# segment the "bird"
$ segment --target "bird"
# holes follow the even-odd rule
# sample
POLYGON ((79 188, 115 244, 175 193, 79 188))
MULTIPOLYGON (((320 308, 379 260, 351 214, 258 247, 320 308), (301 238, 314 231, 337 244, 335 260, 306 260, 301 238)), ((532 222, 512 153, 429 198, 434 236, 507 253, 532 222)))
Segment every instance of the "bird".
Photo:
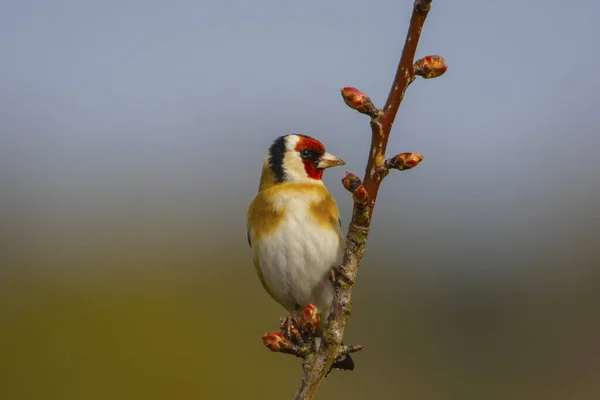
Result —
MULTIPOLYGON (((345 161, 327 152, 321 142, 313 137, 301 134, 288 134, 276 138, 270 146, 264 159, 258 193, 247 209, 247 240, 253 251, 253 260, 259 280, 269 295, 293 315, 310 303, 314 304, 324 318, 317 328, 317 338, 321 335, 332 304, 334 289, 331 279, 331 267, 341 262, 345 242, 341 230, 341 224, 338 206, 322 180, 324 169, 344 165, 345 161)), ((354 360, 347 354, 336 361, 332 367, 341 370, 354 370, 354 360)))

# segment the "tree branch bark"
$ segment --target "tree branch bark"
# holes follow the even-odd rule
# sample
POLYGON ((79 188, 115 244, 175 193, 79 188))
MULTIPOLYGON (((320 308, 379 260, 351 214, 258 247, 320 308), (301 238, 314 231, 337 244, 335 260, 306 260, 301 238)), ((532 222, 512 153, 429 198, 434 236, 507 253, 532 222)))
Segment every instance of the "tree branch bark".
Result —
MULTIPOLYGON (((379 189, 382 181, 389 171, 389 164, 386 165, 385 153, 393 123, 407 88, 415 80, 415 71, 414 58, 422 29, 431 6, 431 0, 415 0, 413 10, 404 46, 395 77, 383 110, 374 109, 369 97, 358 91, 358 97, 348 99, 342 88, 342 94, 347 104, 358 111, 371 116, 372 139, 364 178, 362 184, 362 192, 357 195, 357 187, 344 186, 355 194, 354 208, 347 236, 344 258, 335 279, 335 295, 331 312, 328 317, 322 343, 315 353, 310 354, 303 360, 303 377, 299 388, 295 396, 295 400, 304 400, 313 399, 321 383, 335 362, 343 353, 342 339, 346 325, 352 310, 352 292, 360 262, 364 254, 372 215, 379 189), (353 107, 352 100, 357 100, 353 107)), ((418 156, 418 160, 414 165, 418 164, 423 157, 418 156)))

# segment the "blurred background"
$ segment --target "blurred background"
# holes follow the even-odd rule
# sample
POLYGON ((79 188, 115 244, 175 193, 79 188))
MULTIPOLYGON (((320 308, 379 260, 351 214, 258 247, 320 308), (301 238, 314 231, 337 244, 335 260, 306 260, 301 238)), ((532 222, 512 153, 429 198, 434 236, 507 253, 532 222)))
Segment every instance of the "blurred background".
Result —
MULTIPOLYGON (((256 192, 264 153, 275 137, 295 131, 315 136, 348 166, 327 171, 325 181, 339 203, 346 230, 352 201, 339 182, 345 170, 363 173, 370 137, 367 118, 345 107, 338 89, 356 85, 381 107, 386 99, 406 33, 413 1, 301 1, 142 1, 8 0, 0 8, 0 399, 291 399, 302 375, 299 360, 266 351, 259 336, 276 328, 283 309, 264 292, 256 276, 245 234, 245 211, 256 192)), ((595 1, 456 1, 434 1, 416 56, 442 54, 450 66, 442 79, 416 81, 409 89, 392 132, 388 153, 417 151, 426 157, 417 169, 388 176, 380 193, 366 255, 360 271, 346 342, 365 344, 353 373, 332 373, 322 387, 319 399, 595 399, 600 397, 600 318, 600 169, 598 165, 600 84, 596 28, 600 4, 595 1)))

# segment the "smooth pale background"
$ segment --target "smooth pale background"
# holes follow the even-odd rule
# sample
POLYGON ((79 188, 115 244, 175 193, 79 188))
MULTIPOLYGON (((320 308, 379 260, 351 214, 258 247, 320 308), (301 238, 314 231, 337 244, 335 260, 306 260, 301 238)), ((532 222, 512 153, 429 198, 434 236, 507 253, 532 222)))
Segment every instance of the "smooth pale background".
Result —
MULTIPOLYGON (((0 4, 0 399, 291 399, 301 377, 298 360, 266 351, 259 338, 274 327, 283 311, 259 286, 245 237, 245 211, 256 190, 264 152, 275 137, 294 131, 316 136, 354 172, 363 172, 370 135, 367 119, 343 105, 338 88, 349 85, 360 87, 382 106, 389 89, 408 24, 412 1, 140 1, 12 0, 0 4)), ((434 1, 417 54, 443 54, 450 66, 443 79, 417 81, 409 88, 390 139, 390 152, 419 151, 426 159, 416 170, 391 174, 384 183, 354 298, 355 308, 345 341, 365 343, 354 373, 333 373, 323 386, 319 399, 595 399, 600 393, 598 335, 600 241, 599 95, 597 25, 598 1, 506 1, 434 1)), ((345 167, 328 171, 324 180, 338 200, 346 228, 352 202, 339 183, 345 167)))

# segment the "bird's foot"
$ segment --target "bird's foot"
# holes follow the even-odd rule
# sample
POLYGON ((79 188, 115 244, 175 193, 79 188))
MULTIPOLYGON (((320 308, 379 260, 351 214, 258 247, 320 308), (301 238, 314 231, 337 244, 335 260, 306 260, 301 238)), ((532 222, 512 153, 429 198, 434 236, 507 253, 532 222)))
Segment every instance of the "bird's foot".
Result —
POLYGON ((294 314, 281 318, 280 332, 285 338, 289 340, 293 343, 299 345, 303 345, 304 341, 303 336, 301 330, 301 326, 297 316, 294 314))
POLYGON ((280 326, 280 330, 264 334, 262 338, 264 345, 272 351, 296 355, 297 357, 304 358, 308 355, 314 346, 317 328, 320 322, 320 317, 317 308, 313 304, 309 304, 303 310, 300 318, 294 313, 284 318, 281 318, 280 326))

